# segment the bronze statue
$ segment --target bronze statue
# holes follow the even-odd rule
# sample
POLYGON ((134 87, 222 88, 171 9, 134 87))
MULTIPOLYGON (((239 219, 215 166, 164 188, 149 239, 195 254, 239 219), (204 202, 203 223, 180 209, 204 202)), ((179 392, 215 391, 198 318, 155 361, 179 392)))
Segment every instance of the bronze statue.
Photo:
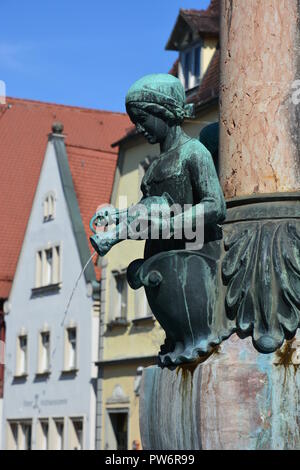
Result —
POLYGON ((159 143, 161 152, 160 157, 153 162, 145 173, 141 186, 143 197, 138 206, 124 213, 105 211, 101 214, 96 214, 92 221, 102 217, 107 222, 113 220, 116 224, 116 228, 95 234, 91 239, 91 244, 102 257, 116 244, 125 239, 146 239, 144 259, 134 261, 128 268, 127 276, 129 284, 136 289, 143 285, 152 311, 166 332, 166 341, 161 352, 160 359, 163 364, 175 364, 195 360, 199 354, 206 354, 225 337, 230 336, 228 331, 222 331, 222 326, 216 314, 219 299, 217 274, 219 270, 220 244, 222 237, 222 229, 218 224, 224 220, 226 215, 225 202, 211 155, 207 149, 196 139, 192 139, 183 132, 181 125, 186 115, 191 115, 191 107, 186 105, 184 88, 177 78, 166 74, 144 76, 129 89, 126 99, 126 109, 137 130, 142 133, 151 144, 159 143), (192 246, 191 241, 179 236, 176 227, 181 227, 182 223, 196 229, 199 206, 204 210, 204 245, 202 249, 196 249, 192 246), (183 209, 169 218, 167 209, 175 204, 183 209), (131 230, 132 221, 139 222, 139 236, 131 230), (151 212, 151 206, 160 206, 160 214, 151 212), (156 239, 150 238, 153 231, 159 235, 156 239), (146 208, 146 215, 141 213, 140 206, 146 208), (164 237, 167 228, 170 235, 164 237))
POLYGON ((194 361, 200 356, 206 357, 225 339, 236 333, 242 338, 251 336, 255 348, 262 353, 269 354, 280 348, 285 340, 294 338, 299 324, 299 295, 300 261, 298 245, 299 235, 298 224, 291 224, 289 217, 297 213, 297 205, 292 196, 286 195, 290 213, 285 205, 275 206, 268 195, 242 201, 228 200, 226 217, 226 206, 212 157, 217 165, 218 149, 218 123, 203 130, 199 137, 206 147, 198 140, 188 137, 181 128, 181 123, 192 111, 185 103, 185 92, 179 80, 171 75, 160 74, 147 76, 137 81, 130 89, 126 98, 126 107, 131 120, 151 144, 160 143, 161 156, 152 162, 145 174, 141 186, 143 197, 139 204, 121 212, 109 209, 96 214, 91 221, 91 229, 94 222, 115 223, 117 227, 94 235, 91 242, 96 251, 102 256, 123 239, 146 240, 144 258, 131 263, 127 271, 128 282, 134 290, 144 286, 149 304, 155 316, 166 332, 166 340, 160 355, 161 365, 171 365, 194 361), (199 226, 203 232, 203 239, 198 240, 199 226))

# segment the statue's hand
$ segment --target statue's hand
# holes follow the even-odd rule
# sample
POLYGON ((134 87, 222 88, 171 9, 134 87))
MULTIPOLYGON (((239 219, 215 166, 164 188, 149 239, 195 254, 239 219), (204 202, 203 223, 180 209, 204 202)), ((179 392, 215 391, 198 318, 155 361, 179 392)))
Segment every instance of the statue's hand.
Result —
POLYGON ((94 240, 93 246, 97 252, 101 257, 105 256, 110 250, 113 246, 115 241, 115 235, 112 231, 109 231, 105 232, 99 232, 91 238, 94 240))
POLYGON ((119 221, 119 210, 110 205, 108 205, 104 207, 97 211, 93 219, 94 219, 96 226, 102 226, 106 227, 113 224, 117 224, 119 221))
POLYGON ((119 219, 119 213, 118 209, 116 209, 112 206, 108 205, 98 209, 94 216, 91 219, 89 224, 91 231, 95 234, 97 234, 98 230, 96 229, 99 227, 106 227, 109 225, 113 224, 117 224, 119 219))

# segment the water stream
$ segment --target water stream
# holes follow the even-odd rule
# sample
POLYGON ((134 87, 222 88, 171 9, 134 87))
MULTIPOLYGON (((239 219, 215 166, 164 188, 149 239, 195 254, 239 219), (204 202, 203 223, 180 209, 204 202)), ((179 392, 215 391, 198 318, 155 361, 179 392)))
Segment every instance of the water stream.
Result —
POLYGON ((61 324, 61 326, 63 326, 72 300, 76 290, 78 286, 78 284, 81 278, 87 267, 92 260, 95 255, 96 255, 96 251, 94 251, 89 259, 81 271, 75 283, 68 302, 66 308, 64 312, 64 315, 61 324))
MULTIPOLYGON (((60 326, 63 327, 64 323, 70 307, 73 297, 77 289, 79 282, 87 267, 92 260, 96 254, 96 251, 94 251, 88 260, 77 278, 69 298, 68 302, 64 311, 64 313, 60 326)), ((56 347, 59 339, 60 339, 60 335, 59 334, 56 338, 56 345, 53 351, 52 356, 52 360, 54 356, 56 351, 56 347)))

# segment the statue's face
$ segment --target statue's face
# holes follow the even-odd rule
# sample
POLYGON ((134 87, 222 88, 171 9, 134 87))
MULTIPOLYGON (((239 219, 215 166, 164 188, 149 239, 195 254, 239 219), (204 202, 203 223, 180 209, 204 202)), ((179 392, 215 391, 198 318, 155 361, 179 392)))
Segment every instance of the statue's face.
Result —
POLYGON ((169 127, 167 123, 158 117, 132 106, 130 109, 129 114, 131 120, 136 126, 138 132, 143 134, 150 144, 163 143, 168 133, 169 127))

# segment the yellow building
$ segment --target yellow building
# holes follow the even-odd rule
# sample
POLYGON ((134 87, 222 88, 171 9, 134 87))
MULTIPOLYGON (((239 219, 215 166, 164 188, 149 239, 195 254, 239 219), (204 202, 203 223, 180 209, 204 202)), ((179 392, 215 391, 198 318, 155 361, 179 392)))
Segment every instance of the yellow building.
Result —
MULTIPOLYGON (((102 260, 101 295, 101 310, 97 394, 97 412, 96 443, 97 449, 129 449, 141 447, 139 428, 139 390, 142 368, 154 364, 161 345, 164 341, 164 332, 149 309, 143 287, 137 291, 131 290, 126 281, 126 269, 133 260, 143 257, 144 241, 124 241, 113 248, 102 260)), ((198 137, 202 128, 218 119, 219 55, 218 47, 219 0, 213 0, 207 11, 181 10, 167 45, 166 49, 179 51, 179 57, 170 73, 176 75, 186 87, 187 101, 195 104, 196 117, 192 120, 186 121, 183 126, 185 132, 192 137, 198 137)), ((140 184, 145 171, 153 159, 159 155, 159 145, 152 146, 133 130, 120 141, 113 145, 119 145, 119 155, 111 202, 116 207, 122 208, 123 203, 130 205, 138 202, 141 198, 140 184)))

